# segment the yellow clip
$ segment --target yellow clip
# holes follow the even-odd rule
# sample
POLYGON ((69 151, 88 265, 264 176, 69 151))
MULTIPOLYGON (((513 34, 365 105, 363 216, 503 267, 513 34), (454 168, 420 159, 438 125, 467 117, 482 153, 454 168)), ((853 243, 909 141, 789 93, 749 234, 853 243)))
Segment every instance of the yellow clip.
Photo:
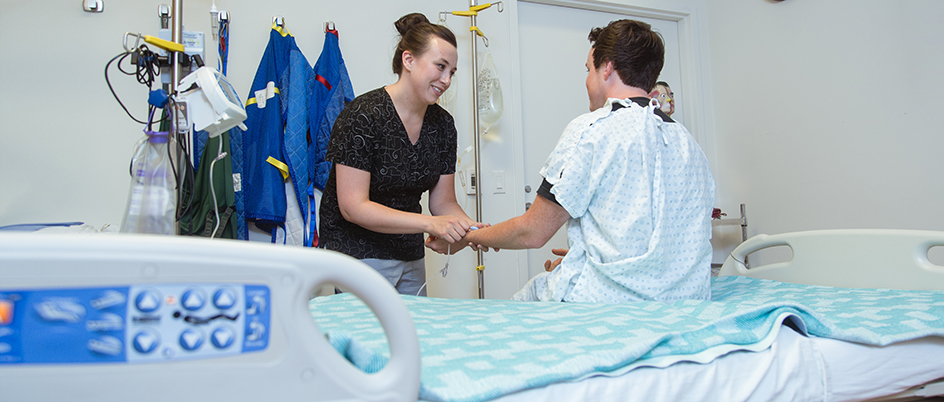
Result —
POLYGON ((453 11, 452 13, 453 15, 462 16, 477 16, 477 11, 453 11))
POLYGON ((486 4, 470 7, 470 10, 476 12, 481 11, 488 8, 492 6, 492 3, 486 3, 486 4))
POLYGON ((283 177, 283 180, 287 180, 289 176, 288 166, 284 163, 278 160, 271 156, 266 159, 266 161, 277 168, 281 173, 283 177))
POLYGON ((481 266, 477 266, 476 269, 478 271, 484 271, 485 267, 484 265, 479 265, 481 266))
POLYGON ((184 53, 184 45, 180 44, 170 41, 148 35, 144 36, 145 42, 153 45, 165 50, 170 51, 179 52, 184 53))
POLYGON ((475 32, 478 36, 483 37, 485 37, 484 33, 476 26, 471 26, 470 29, 470 31, 475 32))

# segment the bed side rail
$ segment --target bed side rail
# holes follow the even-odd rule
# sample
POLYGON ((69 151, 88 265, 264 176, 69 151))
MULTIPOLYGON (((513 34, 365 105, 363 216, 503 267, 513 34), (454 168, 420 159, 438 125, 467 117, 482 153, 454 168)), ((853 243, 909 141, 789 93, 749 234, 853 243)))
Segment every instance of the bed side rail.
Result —
MULTIPOLYGON (((794 283, 857 288, 882 288, 916 290, 944 290, 944 267, 930 262, 927 254, 933 246, 944 246, 944 232, 934 231, 872 229, 848 229, 793 232, 773 235, 758 235, 747 240, 734 250, 722 266, 719 276, 736 275, 794 283), (778 246, 789 246, 793 253, 792 261, 747 267, 743 262, 747 256, 760 250, 778 246)), ((758 262, 754 258, 752 266, 758 262)))

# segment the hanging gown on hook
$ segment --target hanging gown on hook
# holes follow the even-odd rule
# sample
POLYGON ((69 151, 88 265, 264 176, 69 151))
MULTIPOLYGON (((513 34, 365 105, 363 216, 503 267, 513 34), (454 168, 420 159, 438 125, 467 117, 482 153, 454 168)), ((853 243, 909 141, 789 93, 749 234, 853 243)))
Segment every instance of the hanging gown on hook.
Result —
POLYGON ((315 190, 323 191, 331 168, 331 163, 325 160, 325 156, 334 122, 338 115, 348 102, 354 100, 354 91, 340 50, 338 30, 326 29, 323 50, 313 69, 315 81, 311 98, 310 125, 310 142, 308 150, 309 171, 311 184, 308 189, 310 210, 308 226, 308 239, 307 246, 317 246, 315 190))
POLYGON ((256 223, 259 228, 270 232, 275 243, 280 228, 284 229, 286 244, 300 245, 304 243, 304 218, 301 211, 308 211, 308 155, 307 134, 309 127, 308 119, 310 94, 314 81, 310 65, 297 46, 291 32, 274 24, 270 33, 270 39, 254 79, 246 106, 248 131, 243 135, 244 169, 243 182, 245 219, 256 223))
POLYGON ((196 152, 203 156, 195 159, 195 163, 198 167, 195 176, 194 192, 195 198, 188 209, 188 213, 181 217, 179 223, 181 235, 188 235, 223 238, 236 238, 237 223, 233 215, 236 209, 231 160, 229 132, 225 132, 213 138, 208 138, 206 132, 201 131, 201 145, 196 152), (227 155, 215 163, 212 162, 220 155, 220 149, 227 155), (219 216, 219 224, 217 228, 217 212, 219 216), (214 208, 214 194, 217 207, 214 208))

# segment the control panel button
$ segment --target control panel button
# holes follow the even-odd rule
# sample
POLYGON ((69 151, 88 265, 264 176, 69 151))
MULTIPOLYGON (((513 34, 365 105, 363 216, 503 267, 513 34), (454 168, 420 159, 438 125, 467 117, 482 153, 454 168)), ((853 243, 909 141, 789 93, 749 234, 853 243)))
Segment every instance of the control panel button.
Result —
POLYGON ((231 329, 226 327, 222 327, 213 331, 211 337, 211 341, 216 348, 221 349, 226 349, 234 343, 236 337, 235 332, 231 329))
POLYGON ((122 342, 117 338, 109 336, 102 336, 102 337, 90 339, 87 343, 87 348, 91 351, 103 355, 116 356, 121 354, 124 350, 122 342))
POLYGON ((235 305, 236 301, 236 297, 234 292, 230 289, 226 288, 218 289, 214 294, 213 299, 213 303, 218 309, 225 310, 231 308, 235 305))
POLYGON ((185 329, 181 334, 179 340, 180 346, 189 351, 193 351, 199 348, 203 344, 204 338, 203 334, 199 331, 192 329, 185 329))
POLYGON ((126 298, 123 293, 113 290, 107 290, 99 297, 90 301, 90 305, 95 309, 102 310, 110 307, 122 305, 126 302, 126 298))
POLYGON ((191 311, 196 311, 203 307, 206 299, 202 291, 195 289, 191 289, 184 292, 181 298, 181 303, 184 308, 191 311))
POLYGON ((89 331, 100 332, 119 331, 124 329, 125 322, 123 317, 113 313, 105 313, 96 319, 90 319, 86 321, 86 329, 89 331))
POLYGON ((135 305, 138 310, 145 313, 150 313, 159 309, 161 304, 161 296, 156 292, 152 290, 146 290, 139 294, 138 295, 135 300, 135 305))
POLYGON ((160 339, 157 334, 149 332, 140 332, 133 338, 133 345, 134 349, 143 354, 148 354, 156 350, 160 343, 160 339))
POLYGON ((83 306, 68 299, 49 299, 35 305, 35 310, 42 319, 49 322, 56 322, 58 321, 70 323, 77 323, 85 317, 86 311, 83 306))

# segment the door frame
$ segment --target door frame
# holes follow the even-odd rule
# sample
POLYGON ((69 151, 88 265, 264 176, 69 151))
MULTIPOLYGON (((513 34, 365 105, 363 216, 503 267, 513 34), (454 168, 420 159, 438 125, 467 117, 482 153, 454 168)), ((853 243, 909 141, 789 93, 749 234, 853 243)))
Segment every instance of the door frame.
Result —
MULTIPOLYGON (((699 13, 687 8, 659 7, 645 7, 617 2, 593 0, 517 0, 509 4, 512 40, 512 93, 515 100, 512 104, 514 116, 522 116, 522 103, 520 49, 520 29, 517 3, 521 2, 625 15, 630 18, 635 17, 665 20, 676 22, 678 27, 679 55, 681 86, 686 92, 679 105, 686 111, 682 122, 701 146, 706 155, 711 169, 715 171, 712 110, 709 84, 707 31, 699 13)), ((519 288, 529 281, 528 253, 523 250, 517 255, 519 288)), ((515 120, 513 131, 513 146, 523 154, 523 124, 520 118, 515 120)), ((515 182, 524 183, 526 178, 523 156, 515 159, 515 182)), ((515 190, 516 216, 525 213, 525 197, 522 192, 515 190)))

